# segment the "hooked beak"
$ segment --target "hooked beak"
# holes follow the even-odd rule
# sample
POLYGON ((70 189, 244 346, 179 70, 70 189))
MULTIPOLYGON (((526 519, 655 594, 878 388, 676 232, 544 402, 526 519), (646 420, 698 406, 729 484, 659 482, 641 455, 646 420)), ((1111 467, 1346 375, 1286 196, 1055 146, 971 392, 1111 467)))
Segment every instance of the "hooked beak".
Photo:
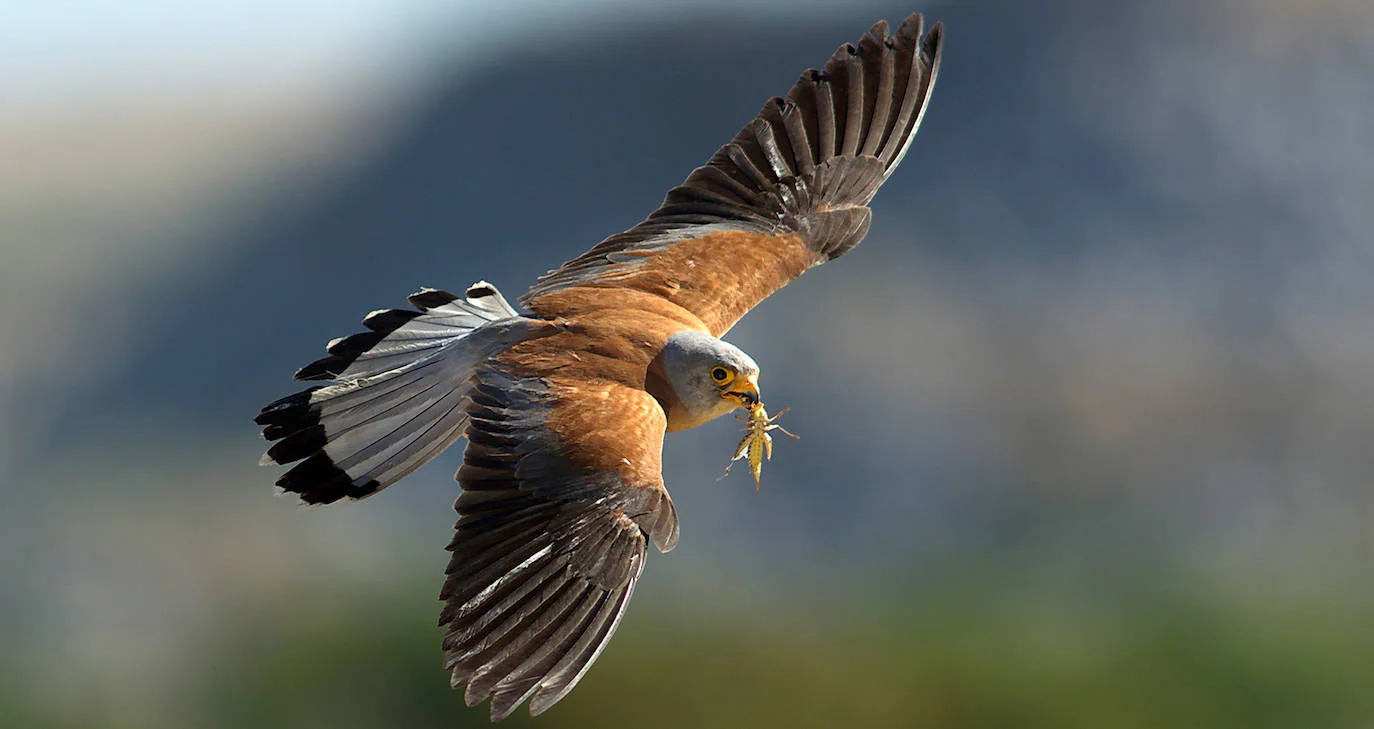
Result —
POLYGON ((739 378, 721 393, 721 397, 736 402, 738 406, 751 411, 761 402, 757 381, 757 375, 753 374, 743 378, 739 378))

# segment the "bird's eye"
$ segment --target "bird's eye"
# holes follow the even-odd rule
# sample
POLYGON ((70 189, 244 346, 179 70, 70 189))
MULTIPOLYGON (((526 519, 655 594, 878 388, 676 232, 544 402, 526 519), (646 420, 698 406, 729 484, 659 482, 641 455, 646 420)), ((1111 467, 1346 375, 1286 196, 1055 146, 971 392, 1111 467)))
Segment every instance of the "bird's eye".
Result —
POLYGON ((723 384, 727 382, 731 379, 731 373, 726 369, 722 367, 716 367, 711 370, 711 376, 714 381, 719 384, 723 384))

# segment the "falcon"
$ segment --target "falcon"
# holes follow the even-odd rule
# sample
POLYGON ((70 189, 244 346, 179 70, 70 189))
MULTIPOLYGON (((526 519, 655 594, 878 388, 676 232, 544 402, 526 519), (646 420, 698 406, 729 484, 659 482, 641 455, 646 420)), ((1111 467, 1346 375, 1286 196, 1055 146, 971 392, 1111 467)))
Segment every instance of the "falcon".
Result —
POLYGON ((262 463, 294 464, 275 484, 310 505, 367 498, 398 481, 466 435, 450 560, 440 596, 445 666, 470 707, 490 698, 492 720, 502 720, 527 700, 531 714, 540 714, 571 692, 613 636, 645 565, 649 543, 666 553, 679 541, 678 518, 661 473, 664 434, 696 427, 740 407, 753 412, 760 406, 759 366, 749 355, 721 338, 750 308, 806 271, 849 252, 870 228, 870 200, 906 154, 926 108, 939 66, 943 33, 938 22, 926 33, 916 13, 894 30, 881 20, 858 42, 839 47, 822 70, 807 70, 784 98, 770 99, 753 121, 680 184, 648 218, 542 277, 518 300, 527 311, 516 310, 490 283, 478 282, 461 296, 426 288, 407 298, 414 309, 375 310, 362 321, 367 331, 331 341, 326 356, 297 371, 295 378, 322 383, 267 405, 255 418, 270 445, 262 463))

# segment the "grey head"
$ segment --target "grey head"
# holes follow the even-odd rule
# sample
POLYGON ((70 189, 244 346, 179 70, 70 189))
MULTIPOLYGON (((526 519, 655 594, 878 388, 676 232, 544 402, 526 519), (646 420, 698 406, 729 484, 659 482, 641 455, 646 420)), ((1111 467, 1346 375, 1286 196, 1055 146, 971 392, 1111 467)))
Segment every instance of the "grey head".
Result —
POLYGON ((738 407, 750 408, 759 402, 758 377, 760 368, 751 357, 733 345, 704 333, 682 330, 669 338, 662 352, 664 374, 686 412, 677 415, 681 426, 672 428, 692 427, 720 416, 738 407))

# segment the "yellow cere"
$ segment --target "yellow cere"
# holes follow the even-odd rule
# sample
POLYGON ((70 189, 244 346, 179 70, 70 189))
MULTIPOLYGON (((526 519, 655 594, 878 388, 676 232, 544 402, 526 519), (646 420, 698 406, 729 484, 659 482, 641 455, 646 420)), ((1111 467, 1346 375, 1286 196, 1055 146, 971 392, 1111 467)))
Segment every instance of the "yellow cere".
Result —
POLYGON ((791 408, 786 408, 770 418, 763 404, 759 403, 752 408, 748 418, 737 415, 736 419, 746 423, 746 427, 742 429, 745 433, 725 471, 727 475, 734 461, 747 457, 756 485, 756 490, 761 487, 760 479, 762 464, 765 459, 771 460, 772 439, 768 432, 776 430, 794 439, 799 438, 775 422, 791 408))

